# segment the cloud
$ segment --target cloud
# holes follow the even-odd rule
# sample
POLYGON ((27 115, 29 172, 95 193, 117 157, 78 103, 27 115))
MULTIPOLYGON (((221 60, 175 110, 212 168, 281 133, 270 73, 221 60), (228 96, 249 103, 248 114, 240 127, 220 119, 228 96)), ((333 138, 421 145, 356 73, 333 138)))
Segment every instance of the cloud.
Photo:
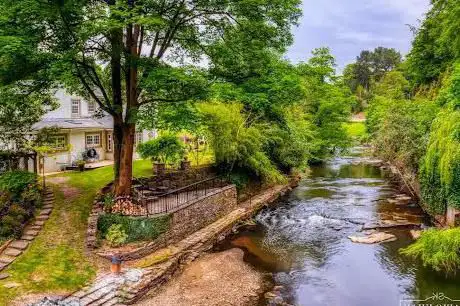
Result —
POLYGON ((429 8, 429 0, 304 0, 302 5, 303 15, 299 27, 293 29, 294 37, 294 43, 289 50, 287 57, 295 62, 307 60, 312 49, 324 46, 330 47, 337 60, 339 67, 343 68, 345 64, 353 61, 361 50, 372 49, 378 46, 392 47, 404 53, 408 52, 413 37, 407 25, 417 25, 419 20, 429 8))

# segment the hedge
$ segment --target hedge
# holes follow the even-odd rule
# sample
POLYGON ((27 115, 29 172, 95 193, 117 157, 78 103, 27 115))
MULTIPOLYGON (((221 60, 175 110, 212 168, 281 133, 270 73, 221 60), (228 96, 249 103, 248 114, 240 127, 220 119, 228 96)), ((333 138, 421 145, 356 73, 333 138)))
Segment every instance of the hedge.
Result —
POLYGON ((133 217, 114 214, 106 214, 99 216, 97 226, 100 236, 105 238, 111 225, 116 224, 120 224, 127 235, 128 235, 126 243, 130 242, 148 240, 154 240, 160 235, 168 230, 170 217, 169 215, 163 215, 155 217, 133 217))

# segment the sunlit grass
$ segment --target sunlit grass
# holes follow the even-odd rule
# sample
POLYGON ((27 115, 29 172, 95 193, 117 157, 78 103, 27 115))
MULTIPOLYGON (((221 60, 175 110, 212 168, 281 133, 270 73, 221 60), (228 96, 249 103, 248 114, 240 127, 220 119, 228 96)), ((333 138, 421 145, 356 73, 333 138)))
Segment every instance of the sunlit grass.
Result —
POLYGON ((350 137, 357 138, 362 138, 367 136, 367 134, 366 127, 364 122, 347 122, 349 123, 345 123, 345 126, 347 133, 350 137))

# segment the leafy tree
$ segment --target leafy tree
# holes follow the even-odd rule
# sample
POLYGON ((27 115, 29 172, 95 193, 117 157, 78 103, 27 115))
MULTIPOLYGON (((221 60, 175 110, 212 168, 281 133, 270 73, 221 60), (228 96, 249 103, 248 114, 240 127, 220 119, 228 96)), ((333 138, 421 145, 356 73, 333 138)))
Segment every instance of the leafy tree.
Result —
POLYGON ((173 163, 177 162, 184 156, 185 150, 183 143, 179 139, 175 134, 167 133, 148 141, 144 143, 139 144, 137 149, 143 159, 149 158, 153 161, 156 161, 164 163, 173 163))
POLYGON ((363 50, 357 58, 355 63, 346 66, 343 74, 345 82, 353 92, 357 92, 358 88, 361 87, 367 92, 371 91, 372 84, 375 82, 379 82, 386 73, 396 68, 400 64, 402 59, 401 54, 392 48, 378 47, 371 51, 363 50))
POLYGON ((120 195, 130 194, 134 136, 138 110, 149 104, 171 103, 204 98, 207 83, 199 64, 206 60, 214 74, 221 76, 227 75, 235 79, 246 79, 266 60, 268 49, 282 52, 291 41, 290 28, 300 15, 299 0, 251 1, 195 1, 111 0, 41 1, 27 0, 23 1, 1 0, 0 37, 2 37, 0 84, 13 83, 19 80, 30 80, 32 85, 41 80, 47 80, 42 88, 55 86, 52 81, 59 81, 72 91, 97 102, 100 107, 114 118, 115 194, 120 195), (184 65, 190 61, 194 66, 184 65))
POLYGON ((0 143, 11 145, 16 150, 26 149, 27 145, 29 141, 28 136, 32 131, 33 124, 39 121, 44 113, 48 110, 52 110, 56 106, 53 98, 46 92, 38 91, 30 92, 25 88, 18 86, 5 86, 0 88, 0 143))
POLYGON ((249 116, 243 112, 243 105, 238 103, 226 103, 215 102, 199 104, 198 108, 206 124, 207 130, 215 156, 216 163, 229 172, 234 170, 234 168, 243 168, 261 177, 267 182, 271 183, 285 180, 278 170, 264 150, 267 138, 262 131, 268 127, 263 125, 254 124, 249 116))
POLYGON ((437 80, 440 75, 451 67, 456 58, 460 55, 460 41, 458 33, 460 26, 459 16, 460 8, 460 2, 453 0, 432 0, 432 6, 419 29, 414 29, 415 35, 411 50, 407 57, 408 65, 408 72, 411 79, 415 85, 427 84, 437 80))
POLYGON ((328 157, 337 149, 345 148, 348 144, 348 139, 346 131, 342 124, 348 120, 353 101, 350 90, 344 86, 342 81, 335 74, 335 61, 326 47, 313 52, 313 57, 306 63, 299 64, 297 68, 305 90, 305 99, 300 103, 304 111, 309 117, 315 128, 315 137, 311 152, 312 156, 312 160, 321 161, 328 157))

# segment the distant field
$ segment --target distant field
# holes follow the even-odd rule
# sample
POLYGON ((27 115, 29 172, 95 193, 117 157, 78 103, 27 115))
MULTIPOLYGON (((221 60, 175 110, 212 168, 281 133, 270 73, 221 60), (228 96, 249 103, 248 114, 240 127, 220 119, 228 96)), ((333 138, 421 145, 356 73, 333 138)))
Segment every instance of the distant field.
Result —
POLYGON ((362 138, 366 136, 367 134, 366 128, 364 122, 347 122, 349 123, 345 123, 345 127, 349 136, 355 138, 362 138))

